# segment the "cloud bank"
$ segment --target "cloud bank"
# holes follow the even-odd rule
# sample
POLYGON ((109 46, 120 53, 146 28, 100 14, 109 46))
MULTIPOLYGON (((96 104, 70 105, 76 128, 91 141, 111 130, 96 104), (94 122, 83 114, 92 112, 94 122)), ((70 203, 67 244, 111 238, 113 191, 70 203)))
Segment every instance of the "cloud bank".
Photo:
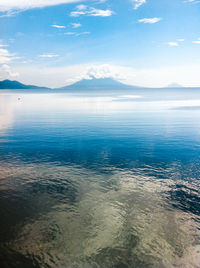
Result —
MULTIPOLYGON (((82 79, 91 79, 92 77, 99 78, 105 78, 110 77, 120 81, 126 84, 142 86, 149 87, 163 87, 167 85, 172 83, 176 83, 180 84, 184 86, 200 86, 200 78, 199 73, 200 65, 171 66, 163 68, 156 68, 138 69, 130 67, 119 65, 107 64, 90 63, 86 64, 81 64, 58 67, 48 67, 40 65, 40 68, 36 65, 16 65, 14 69, 12 66, 12 73, 18 73, 21 75, 17 78, 24 83, 29 84, 34 84, 44 86, 55 87, 59 87, 71 84, 82 79)), ((4 71, 4 79, 7 78, 4 71)), ((2 78, 2 74, 0 71, 0 75, 2 78)))
POLYGON ((15 10, 23 10, 35 8, 40 8, 48 6, 53 6, 61 4, 65 4, 81 2, 81 0, 1 0, 0 3, 0 12, 3 12, 15 10))

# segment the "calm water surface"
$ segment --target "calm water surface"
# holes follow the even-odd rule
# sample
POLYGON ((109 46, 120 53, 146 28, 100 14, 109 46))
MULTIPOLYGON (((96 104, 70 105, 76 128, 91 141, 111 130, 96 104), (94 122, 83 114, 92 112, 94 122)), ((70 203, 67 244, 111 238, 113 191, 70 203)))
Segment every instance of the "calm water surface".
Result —
POLYGON ((0 91, 0 259, 1 267, 7 267, 106 268, 200 268, 200 195, 199 191, 200 165, 200 89, 164 90, 142 90, 95 93, 86 92, 70 93, 28 93, 17 91, 0 91))

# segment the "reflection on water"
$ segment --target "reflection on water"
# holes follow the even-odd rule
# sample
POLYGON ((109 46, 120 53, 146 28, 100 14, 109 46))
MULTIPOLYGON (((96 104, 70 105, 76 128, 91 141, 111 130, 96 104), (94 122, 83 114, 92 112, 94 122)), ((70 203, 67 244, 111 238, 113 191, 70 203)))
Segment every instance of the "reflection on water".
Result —
POLYGON ((198 268, 200 263, 200 216, 199 195, 200 159, 199 151, 200 141, 200 111, 196 109, 176 109, 176 107, 198 106, 200 102, 200 93, 195 92, 196 100, 187 97, 179 99, 177 91, 167 100, 162 96, 151 99, 144 92, 112 94, 103 96, 86 96, 67 94, 31 94, 2 92, 0 96, 0 101, 4 108, 0 110, 0 209, 1 213, 0 226, 0 261, 3 267, 47 267, 108 268, 112 267, 155 268, 198 268))

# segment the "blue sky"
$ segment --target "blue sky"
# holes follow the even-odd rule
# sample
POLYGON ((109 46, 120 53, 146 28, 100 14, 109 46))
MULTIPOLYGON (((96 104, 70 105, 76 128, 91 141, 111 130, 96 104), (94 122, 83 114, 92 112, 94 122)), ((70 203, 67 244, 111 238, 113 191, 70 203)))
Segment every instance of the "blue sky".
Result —
POLYGON ((1 0, 0 5, 0 79, 15 79, 25 83, 56 87, 72 83, 83 78, 100 77, 112 77, 129 84, 160 87, 175 82, 188 86, 200 86, 200 0, 194 0, 93 0, 87 1, 65 0, 1 0))

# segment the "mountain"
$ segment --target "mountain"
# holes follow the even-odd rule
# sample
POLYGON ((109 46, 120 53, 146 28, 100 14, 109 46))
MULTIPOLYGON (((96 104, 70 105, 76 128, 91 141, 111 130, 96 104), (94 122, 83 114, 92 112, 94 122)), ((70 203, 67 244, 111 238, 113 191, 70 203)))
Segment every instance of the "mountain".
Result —
POLYGON ((183 86, 177 83, 172 83, 168 85, 167 88, 183 88, 183 86))
POLYGON ((26 85, 21 83, 17 81, 5 80, 1 81, 0 82, 0 89, 50 89, 46 87, 40 87, 32 85, 26 85))
POLYGON ((83 79, 71 85, 58 88, 58 90, 84 90, 82 89, 91 90, 110 89, 127 89, 140 88, 135 86, 126 85, 111 78, 102 78, 96 79, 98 78, 93 78, 89 80, 87 79, 83 79))

